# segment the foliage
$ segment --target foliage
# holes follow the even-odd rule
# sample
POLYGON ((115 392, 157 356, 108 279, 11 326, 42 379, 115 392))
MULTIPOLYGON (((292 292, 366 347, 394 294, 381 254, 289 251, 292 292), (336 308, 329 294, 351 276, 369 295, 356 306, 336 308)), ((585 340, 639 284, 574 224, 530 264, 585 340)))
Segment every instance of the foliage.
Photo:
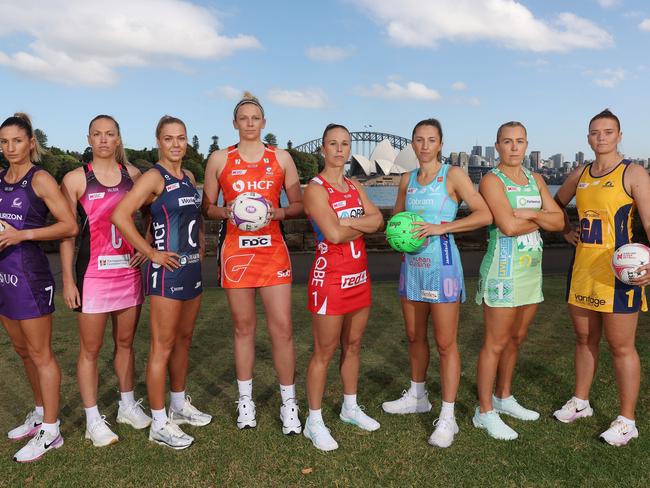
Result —
POLYGON ((305 183, 318 173, 318 157, 312 154, 301 152, 294 149, 287 149, 294 161, 299 174, 301 183, 305 183))
POLYGON ((200 143, 199 145, 199 140, 197 135, 194 135, 192 138, 192 143, 191 145, 193 149, 197 152, 199 151, 200 143))
POLYGON ((208 150, 208 156, 214 152, 214 151, 218 151, 220 149, 219 144, 219 137, 215 135, 211 136, 212 142, 208 150))
POLYGON ((278 143, 277 141, 277 137, 272 133, 268 133, 264 136, 263 140, 265 143, 271 146, 277 147, 278 143))
POLYGON ((36 128, 33 132, 34 136, 42 148, 47 148, 48 146, 48 140, 47 136, 43 130, 36 128))

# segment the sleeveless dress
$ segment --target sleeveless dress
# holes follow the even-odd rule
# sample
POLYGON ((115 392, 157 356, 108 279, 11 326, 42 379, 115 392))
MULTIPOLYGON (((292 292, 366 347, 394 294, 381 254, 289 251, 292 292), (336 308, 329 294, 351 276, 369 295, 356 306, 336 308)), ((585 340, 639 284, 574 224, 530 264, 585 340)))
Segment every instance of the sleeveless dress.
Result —
MULTIPOLYGON (((308 308, 313 314, 328 315, 343 315, 370 306, 371 302, 371 291, 364 237, 360 236, 349 242, 336 244, 327 240, 314 220, 310 217, 317 243, 315 258, 310 272, 308 284, 308 308)), ((358 190, 353 182, 345 178, 348 192, 341 192, 319 176, 315 176, 310 182, 321 185, 327 190, 329 206, 339 218, 358 218, 365 214, 358 190)))
MULTIPOLYGON (((224 220, 221 225, 218 252, 218 273, 221 286, 225 288, 256 288, 291 283, 292 279, 291 263, 279 221, 273 220, 267 226, 255 231, 244 231, 239 229, 228 220, 224 220)), ((230 146, 228 150, 227 161, 218 179, 226 203, 234 200, 240 193, 249 192, 259 193, 278 208, 285 175, 276 157, 275 147, 267 146, 261 159, 255 162, 247 162, 240 155, 237 146, 230 146)))
MULTIPOLYGON (((27 320, 54 313, 54 280, 50 270, 48 259, 36 241, 23 241, 16 245, 7 247, 0 252, 0 315, 12 320, 27 320)), ((0 172, 0 218, 18 230, 33 229, 44 227, 49 210, 43 201, 35 193, 32 187, 32 177, 43 168, 33 166, 19 182, 11 183, 5 182, 6 170, 0 172)))
MULTIPOLYGON (((484 303, 492 307, 514 307, 543 302, 542 286, 542 270, 541 265, 543 244, 539 229, 524 235, 510 237, 503 234, 494 223, 489 226, 488 248, 480 267, 480 275, 476 299, 477 304, 484 303)), ((527 184, 519 185, 512 181, 497 168, 491 171, 502 181, 508 201, 513 209, 529 209, 538 210, 542 208, 542 200, 537 183, 532 173, 527 168, 521 168, 528 180, 527 184)))
POLYGON ((623 182, 625 172, 631 162, 624 160, 607 174, 597 177, 591 175, 592 163, 586 166, 579 180, 576 190, 576 203, 580 224, 580 240, 576 247, 574 257, 568 274, 567 299, 568 303, 583 308, 599 312, 632 313, 647 309, 644 288, 626 284, 616 279, 611 268, 611 260, 615 250, 625 244, 632 242, 632 218, 635 206, 634 201, 625 189, 623 182))
POLYGON ((154 240, 154 246, 161 251, 172 251, 179 255, 180 267, 171 271, 158 264, 149 262, 146 275, 146 295, 155 295, 180 300, 191 300, 202 293, 202 282, 200 257, 199 228, 202 223, 200 209, 201 197, 189 177, 185 173, 182 179, 177 179, 158 163, 154 167, 164 179, 165 185, 162 194, 151 204, 151 215, 152 219, 151 230, 154 240))
POLYGON ((78 200, 77 211, 80 222, 79 247, 75 268, 78 289, 81 299, 81 306, 75 310, 85 313, 102 313, 120 310, 139 305, 143 302, 142 278, 139 267, 135 268, 129 267, 129 262, 136 252, 132 245, 122 237, 118 230, 110 220, 111 215, 116 206, 133 186, 133 182, 126 168, 120 164, 121 180, 116 186, 108 187, 99 182, 90 163, 84 166, 86 189, 78 200))
MULTIPOLYGON (((438 236, 429 236, 420 250, 414 253, 403 253, 400 271, 399 295, 409 300, 433 303, 465 302, 465 291, 462 265, 459 252, 452 233, 438 236)), ((453 221, 456 217, 458 205, 448 194, 446 184, 450 165, 443 164, 434 180, 424 187, 417 182, 418 170, 411 172, 407 189, 405 210, 417 213, 430 223, 438 224, 453 221)))

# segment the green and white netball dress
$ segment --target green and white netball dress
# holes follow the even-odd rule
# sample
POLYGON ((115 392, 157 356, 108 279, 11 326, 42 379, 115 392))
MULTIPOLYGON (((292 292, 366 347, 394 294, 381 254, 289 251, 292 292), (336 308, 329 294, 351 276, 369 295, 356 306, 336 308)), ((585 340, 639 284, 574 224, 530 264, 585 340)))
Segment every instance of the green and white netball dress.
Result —
MULTIPOLYGON (((543 243, 538 229, 525 235, 511 237, 504 235, 493 222, 489 228, 489 237, 488 248, 480 266, 480 276, 476 299, 477 304, 484 302, 491 307, 512 307, 543 302, 541 264, 543 243)), ((528 180, 528 184, 520 185, 513 182, 497 168, 491 170, 503 183, 507 198, 513 209, 528 209, 539 210, 542 206, 542 199, 536 182, 531 172, 522 168, 528 180)))

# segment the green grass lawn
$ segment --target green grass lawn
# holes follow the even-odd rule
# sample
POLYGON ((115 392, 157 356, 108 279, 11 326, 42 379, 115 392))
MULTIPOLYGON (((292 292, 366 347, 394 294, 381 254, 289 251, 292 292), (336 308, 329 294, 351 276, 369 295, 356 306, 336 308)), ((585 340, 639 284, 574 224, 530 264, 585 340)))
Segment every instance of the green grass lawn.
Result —
MULTIPOLYGON (((85 420, 74 374, 78 345, 74 314, 65 310, 59 295, 55 320, 54 348, 63 371, 61 421, 66 445, 33 465, 19 465, 10 459, 21 444, 0 441, 0 486, 480 486, 586 486, 650 486, 650 391, 644 374, 637 412, 640 437, 625 448, 615 448, 597 441, 597 437, 617 414, 617 397, 610 355, 603 343, 599 370, 590 396, 595 415, 568 426, 552 420, 551 413, 571 396, 573 389, 573 357, 574 337, 564 302, 564 277, 548 277, 545 282, 546 301, 541 307, 521 352, 513 391, 521 402, 542 412, 540 421, 527 423, 507 418, 507 422, 521 434, 515 442, 497 442, 470 424, 476 401, 475 368, 482 337, 482 310, 470 300, 462 306, 459 338, 463 368, 456 413, 461 431, 451 449, 434 449, 426 443, 440 405, 437 354, 433 351, 428 387, 434 405, 431 414, 392 417, 380 411, 382 401, 396 399, 409 384, 407 349, 395 283, 374 284, 373 310, 364 343, 359 400, 383 426, 375 433, 364 432, 337 420, 342 394, 335 363, 331 369, 323 407, 325 420, 341 447, 336 452, 320 453, 302 436, 283 437, 278 418, 280 397, 272 366, 269 342, 260 313, 254 393, 258 415, 258 428, 239 432, 235 425, 236 389, 233 361, 230 319, 223 290, 207 289, 192 345, 188 390, 196 406, 214 415, 214 422, 205 428, 186 428, 196 439, 195 445, 184 451, 174 451, 147 441, 147 432, 114 423, 119 395, 110 359, 112 348, 109 331, 100 364, 99 406, 121 438, 119 444, 98 449, 83 439, 85 420)), ((5 333, 0 335, 0 431, 5 432, 22 420, 32 403, 21 365, 5 333)), ((305 308, 306 292, 304 285, 294 287, 294 325, 298 363, 297 382, 301 408, 306 411, 304 378, 311 347, 310 317, 305 308)), ((148 345, 148 313, 145 308, 136 341, 136 397, 145 395, 144 370, 148 345)), ((643 367, 647 370, 650 360, 650 320, 644 315, 639 324, 637 343, 643 367)), ((475 292, 475 280, 468 281, 469 297, 475 292)))

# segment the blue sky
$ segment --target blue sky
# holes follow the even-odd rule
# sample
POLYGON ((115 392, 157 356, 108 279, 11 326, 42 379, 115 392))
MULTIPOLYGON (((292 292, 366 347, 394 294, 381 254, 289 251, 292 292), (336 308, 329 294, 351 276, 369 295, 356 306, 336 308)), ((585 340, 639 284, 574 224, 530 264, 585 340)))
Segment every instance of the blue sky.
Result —
POLYGON ((256 1, 114 0, 110 2, 91 0, 0 0, 0 84, 3 94, 3 118, 18 110, 26 111, 47 134, 52 145, 83 151, 88 121, 98 113, 110 113, 120 121, 125 144, 136 149, 154 145, 153 131, 158 118, 167 112, 185 119, 190 135, 198 135, 204 152, 212 135, 219 135, 222 147, 237 141, 231 123, 233 106, 242 90, 249 89, 263 101, 267 117, 267 132, 275 133, 282 147, 289 138, 295 145, 318 137, 327 123, 335 121, 358 131, 371 124, 374 130, 410 137, 411 127, 420 119, 432 116, 441 119, 445 133, 444 152, 470 150, 473 144, 492 145, 498 124, 519 119, 529 128, 529 150, 541 150, 543 158, 560 151, 570 161, 579 149, 591 156, 586 140, 586 126, 590 117, 607 106, 621 117, 624 135, 621 149, 628 157, 650 157, 650 97, 647 90, 650 73, 650 3, 643 0, 518 1, 506 0, 388 0, 256 1))

